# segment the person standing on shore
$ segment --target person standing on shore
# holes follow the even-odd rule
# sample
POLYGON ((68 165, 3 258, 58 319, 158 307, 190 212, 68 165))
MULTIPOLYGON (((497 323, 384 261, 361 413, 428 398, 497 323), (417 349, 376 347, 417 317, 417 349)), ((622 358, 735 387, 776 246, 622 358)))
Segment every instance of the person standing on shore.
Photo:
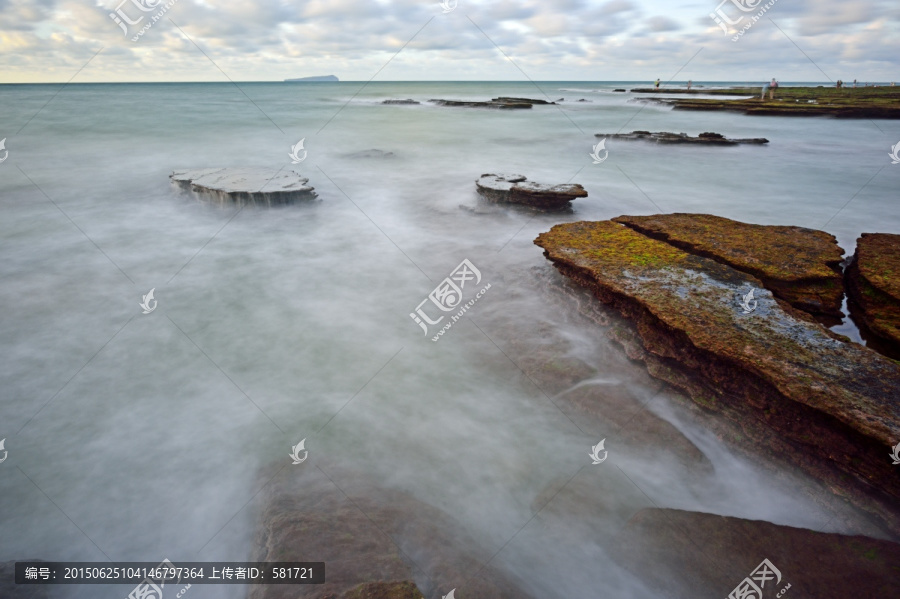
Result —
POLYGON ((775 91, 778 87, 778 83, 776 79, 773 77, 769 85, 770 100, 774 100, 774 95, 775 91))
POLYGON ((762 88, 760 99, 761 101, 765 100, 766 92, 769 90, 770 84, 765 82, 762 88))
POLYGON ((687 90, 690 91, 692 86, 692 80, 689 80, 687 83, 687 90))
POLYGON ((838 89, 842 89, 843 82, 841 81, 843 80, 837 80, 836 84, 836 88, 838 89))
POLYGON ((853 84, 853 85, 854 90, 857 86, 857 81, 858 80, 854 79, 853 84))
POLYGON ((660 86, 660 80, 658 77, 654 84, 655 86, 655 90, 656 88, 657 92, 660 86))

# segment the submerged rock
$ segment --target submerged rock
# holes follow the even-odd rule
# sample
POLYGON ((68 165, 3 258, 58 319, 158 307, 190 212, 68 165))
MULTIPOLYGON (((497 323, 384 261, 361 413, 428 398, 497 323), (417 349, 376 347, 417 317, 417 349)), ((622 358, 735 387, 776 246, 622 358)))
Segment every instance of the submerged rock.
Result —
POLYGON ((535 240, 559 271, 592 290, 595 296, 635 322, 649 373, 685 391, 700 406, 723 415, 775 460, 785 460, 812 473, 879 518, 895 532, 900 532, 900 479, 892 469, 887 449, 900 439, 900 405, 896 400, 900 382, 900 365, 860 345, 845 342, 801 312, 774 298, 757 278, 703 256, 693 255, 613 221, 559 224, 535 240))
POLYGON ((389 99, 383 101, 382 104, 395 105, 417 105, 421 102, 410 99, 389 99))
POLYGON ((255 167, 238 167, 234 168, 208 168, 184 170, 176 170, 169 178, 182 189, 205 199, 242 204, 271 205, 287 204, 295 201, 315 198, 314 188, 307 185, 308 179, 289 169, 279 170, 255 167))
POLYGON ((41 562, 45 560, 33 559, 23 559, 4 562, 0 562, 0 597, 7 599, 46 599, 48 596, 48 586, 42 585, 19 585, 15 583, 15 561, 41 562))
POLYGON ((729 139, 718 133, 710 132, 705 132, 696 137, 692 137, 682 133, 638 131, 624 134, 618 133, 613 134, 597 133, 594 137, 625 140, 647 140, 665 144, 685 144, 718 145, 759 144, 767 144, 770 140, 762 138, 729 139))
POLYGON ((882 341, 888 354, 896 359, 900 359, 900 235, 892 234, 874 234, 864 233, 857 241, 856 251, 846 272, 846 281, 849 296, 859 309, 854 311, 854 316, 863 322, 864 326, 882 341))
POLYGON ((478 193, 489 201, 499 203, 515 203, 542 209, 560 209, 569 207, 572 200, 589 196, 580 184, 566 184, 552 185, 529 182, 523 175, 483 174, 476 182, 478 193))
POLYGON ((744 223, 713 215, 676 213, 664 215, 642 216, 623 216, 613 219, 649 237, 661 240, 690 253, 707 257, 754 276, 777 297, 804 311, 840 319, 843 293, 840 270, 843 253, 834 236, 825 232, 793 226, 769 226, 744 223))
POLYGON ((393 152, 376 149, 371 149, 352 153, 345 156, 349 158, 362 159, 374 158, 379 159, 384 159, 395 158, 396 156, 393 152))
POLYGON ((458 523, 440 510, 419 501, 405 493, 380 487, 363 472, 343 468, 325 461, 313 468, 293 471, 266 486, 261 523, 252 552, 254 561, 324 561, 326 565, 326 583, 319 585, 252 585, 248 597, 254 599, 417 599, 423 596, 439 597, 455 587, 461 599, 517 599, 529 596, 492 566, 484 567, 494 550, 481 549, 476 541, 467 535, 458 523), (351 486, 340 489, 334 481, 352 481, 351 486), (476 579, 470 575, 476 571, 481 573, 476 579))
MULTIPOLYGON (((767 522, 671 509, 646 509, 636 513, 610 545, 612 558, 665 596, 684 597, 726 597, 766 559, 778 572, 766 577, 762 598, 773 598, 790 584, 786 597, 867 597, 878 598, 894 596, 900 582, 900 544, 866 537, 824 533, 767 522)), ((752 593, 746 597, 756 599, 759 595, 752 593)))

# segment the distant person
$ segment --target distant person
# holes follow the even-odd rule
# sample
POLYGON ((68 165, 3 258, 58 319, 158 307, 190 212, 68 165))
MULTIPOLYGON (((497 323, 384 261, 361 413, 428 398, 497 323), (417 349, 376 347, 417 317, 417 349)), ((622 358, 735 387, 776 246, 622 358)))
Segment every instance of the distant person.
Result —
POLYGON ((777 89, 779 84, 778 83, 774 76, 769 84, 769 88, 770 100, 774 99, 775 90, 777 89))
POLYGON ((893 87, 895 87, 895 82, 892 81, 890 86, 893 87))
POLYGON ((654 85, 657 92, 660 86, 660 79, 658 78, 655 82, 655 84, 654 85))
POLYGON ((765 100, 766 93, 769 89, 770 85, 770 83, 764 83, 763 87, 762 88, 760 99, 761 101, 765 100))
POLYGON ((692 80, 689 80, 687 83, 687 90, 690 91, 692 87, 692 80))
POLYGON ((855 78, 853 82, 853 87, 854 89, 857 88, 857 81, 855 78))
POLYGON ((843 82, 841 81, 843 80, 837 80, 836 84, 836 88, 838 89, 842 89, 843 82))

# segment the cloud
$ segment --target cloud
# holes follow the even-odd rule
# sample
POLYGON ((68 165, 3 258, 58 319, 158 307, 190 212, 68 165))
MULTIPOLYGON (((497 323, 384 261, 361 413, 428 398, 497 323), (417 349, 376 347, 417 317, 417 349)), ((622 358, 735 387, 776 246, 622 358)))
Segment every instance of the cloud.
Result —
POLYGON ((32 0, 0 0, 0 81, 66 81, 100 48, 104 50, 79 76, 78 81, 223 80, 222 69, 234 80, 278 80, 288 77, 333 73, 345 80, 367 80, 401 48, 405 48, 387 70, 393 78, 456 78, 463 71, 467 77, 489 79, 501 72, 518 79, 523 75, 510 67, 496 46, 522 66, 532 79, 651 79, 676 70, 699 48, 706 47, 690 76, 693 80, 743 78, 743 73, 778 69, 784 79, 822 79, 791 40, 827 71, 859 73, 859 79, 896 79, 896 40, 900 31, 900 11, 895 0, 779 0, 767 14, 785 33, 764 18, 734 44, 708 16, 716 8, 717 0, 498 0, 459 0, 457 9, 444 15, 437 0, 335 0, 227 2, 223 0, 180 0, 135 43, 109 16, 117 7, 145 25, 151 13, 138 11, 130 0, 32 0), (783 50, 761 52, 763 41, 783 50), (208 53, 207 59, 186 36, 208 53))

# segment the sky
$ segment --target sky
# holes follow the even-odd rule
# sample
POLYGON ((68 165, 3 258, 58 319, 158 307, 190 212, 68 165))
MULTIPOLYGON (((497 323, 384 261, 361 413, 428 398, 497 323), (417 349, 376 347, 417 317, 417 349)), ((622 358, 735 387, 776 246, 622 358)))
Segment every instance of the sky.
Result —
POLYGON ((900 81, 900 2, 893 0, 459 0, 335 0, 0 0, 0 83, 75 82, 279 81, 288 78, 334 74, 343 81, 459 80, 606 81, 760 81, 776 77, 782 81, 900 81), (732 21, 727 33, 710 14, 732 21))

